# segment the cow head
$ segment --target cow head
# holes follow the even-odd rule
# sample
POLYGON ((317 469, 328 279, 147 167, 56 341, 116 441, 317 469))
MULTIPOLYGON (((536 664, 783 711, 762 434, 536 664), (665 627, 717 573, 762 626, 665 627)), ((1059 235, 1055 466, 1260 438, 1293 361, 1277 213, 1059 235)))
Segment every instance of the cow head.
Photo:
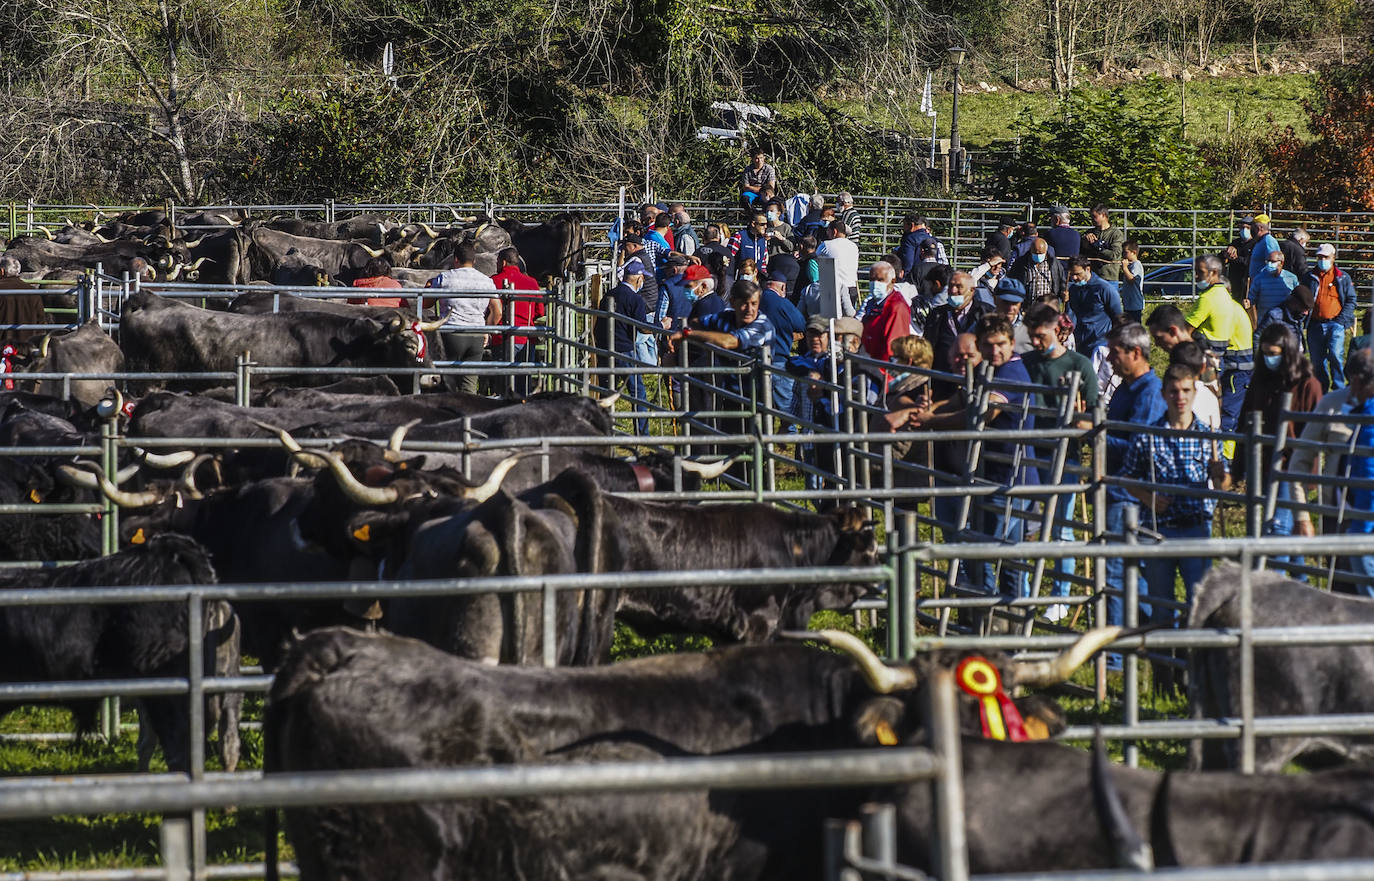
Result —
POLYGON ((887 665, 857 637, 841 631, 794 632, 783 635, 793 638, 815 639, 852 656, 873 696, 864 702, 854 717, 855 735, 861 743, 888 745, 912 742, 920 736, 924 725, 923 700, 916 699, 936 668, 954 671, 959 694, 958 709, 962 733, 1004 740, 1046 739, 1064 728, 1063 714, 1052 700, 1038 694, 1013 700, 1010 695, 1017 687, 1046 687, 1066 681, 1077 668, 1120 635, 1121 627, 1102 627, 1083 634, 1076 643, 1052 659, 1039 661, 1016 660, 1001 652, 940 651, 921 655, 903 664, 887 665))

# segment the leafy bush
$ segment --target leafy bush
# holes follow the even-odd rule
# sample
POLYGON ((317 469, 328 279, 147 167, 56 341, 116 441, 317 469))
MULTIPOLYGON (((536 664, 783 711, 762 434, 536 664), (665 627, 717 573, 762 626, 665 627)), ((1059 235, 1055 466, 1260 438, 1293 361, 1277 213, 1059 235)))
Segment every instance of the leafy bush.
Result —
POLYGON ((1020 144, 997 171, 997 190, 1004 198, 1080 205, 1098 203, 1166 208, 1193 208, 1220 204, 1227 194, 1225 186, 1198 147, 1178 136, 1175 107, 1161 96, 1128 99, 1122 91, 1073 90, 1062 104, 1058 114, 1038 122, 1024 114, 1019 121, 1020 144))

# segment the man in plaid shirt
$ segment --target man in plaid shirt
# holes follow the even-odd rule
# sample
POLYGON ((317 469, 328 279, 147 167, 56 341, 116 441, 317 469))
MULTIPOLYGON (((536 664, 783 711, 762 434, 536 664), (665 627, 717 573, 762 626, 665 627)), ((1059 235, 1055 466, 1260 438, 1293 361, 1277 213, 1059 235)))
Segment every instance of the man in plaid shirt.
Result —
MULTIPOLYGON (((1206 434, 1211 428, 1193 415, 1197 378, 1191 367, 1174 363, 1165 373, 1162 390, 1167 409, 1164 417, 1153 424, 1158 427, 1197 432, 1189 435, 1141 433, 1135 437, 1127 451, 1120 476, 1153 484, 1150 488, 1133 487, 1128 490, 1143 506, 1142 525, 1159 533, 1165 538, 1210 538, 1215 499, 1167 492, 1168 487, 1184 487, 1195 490, 1207 490, 1213 479, 1220 485, 1225 475, 1219 452, 1219 442, 1206 434)), ((1188 604, 1192 602, 1194 588, 1211 565, 1208 557, 1178 559, 1152 558, 1145 562, 1142 586, 1154 597, 1175 602, 1175 573, 1182 576, 1188 604)), ((1153 610, 1142 602, 1140 612, 1152 623, 1178 622, 1174 609, 1160 607, 1153 610)))

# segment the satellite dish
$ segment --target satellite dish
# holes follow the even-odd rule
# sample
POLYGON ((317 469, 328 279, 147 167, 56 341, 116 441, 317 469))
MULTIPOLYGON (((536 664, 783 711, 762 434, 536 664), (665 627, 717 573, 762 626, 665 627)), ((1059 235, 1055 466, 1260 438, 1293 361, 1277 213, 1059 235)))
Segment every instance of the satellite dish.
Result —
POLYGON ((394 65, 394 45, 389 41, 384 48, 382 59, 382 71, 384 75, 389 76, 393 75, 394 65))

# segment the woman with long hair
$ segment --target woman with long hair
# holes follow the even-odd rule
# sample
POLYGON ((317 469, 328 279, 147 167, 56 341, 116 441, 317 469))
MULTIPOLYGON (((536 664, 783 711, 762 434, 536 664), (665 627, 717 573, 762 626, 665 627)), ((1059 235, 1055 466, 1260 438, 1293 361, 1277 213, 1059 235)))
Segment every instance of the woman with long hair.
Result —
MULTIPOLYGON (((1298 338, 1286 324, 1276 323, 1268 326, 1261 332, 1257 348, 1255 369, 1243 403, 1236 430, 1247 432, 1252 412, 1261 414, 1260 433, 1265 436, 1265 449, 1260 461, 1260 484, 1254 490, 1264 492, 1270 487, 1273 464, 1273 444, 1278 441, 1279 415, 1284 395, 1292 395, 1288 410, 1292 413, 1306 413, 1314 410, 1323 393, 1310 361, 1302 352, 1298 338)), ((1284 503, 1304 504, 1306 500, 1295 497, 1292 483, 1286 481, 1276 486, 1277 502, 1273 515, 1265 524, 1265 535, 1293 535, 1295 520, 1309 520, 1309 513, 1304 510, 1296 511, 1284 503)), ((1243 479, 1247 469, 1248 454, 1246 443, 1239 442, 1229 472, 1232 481, 1243 479)), ((1303 422, 1291 419, 1286 428, 1287 437, 1296 437, 1302 433, 1303 422)), ((1274 556, 1272 562, 1302 564, 1302 557, 1274 556)), ((1286 467, 1288 452, 1284 453, 1283 463, 1286 467)))

